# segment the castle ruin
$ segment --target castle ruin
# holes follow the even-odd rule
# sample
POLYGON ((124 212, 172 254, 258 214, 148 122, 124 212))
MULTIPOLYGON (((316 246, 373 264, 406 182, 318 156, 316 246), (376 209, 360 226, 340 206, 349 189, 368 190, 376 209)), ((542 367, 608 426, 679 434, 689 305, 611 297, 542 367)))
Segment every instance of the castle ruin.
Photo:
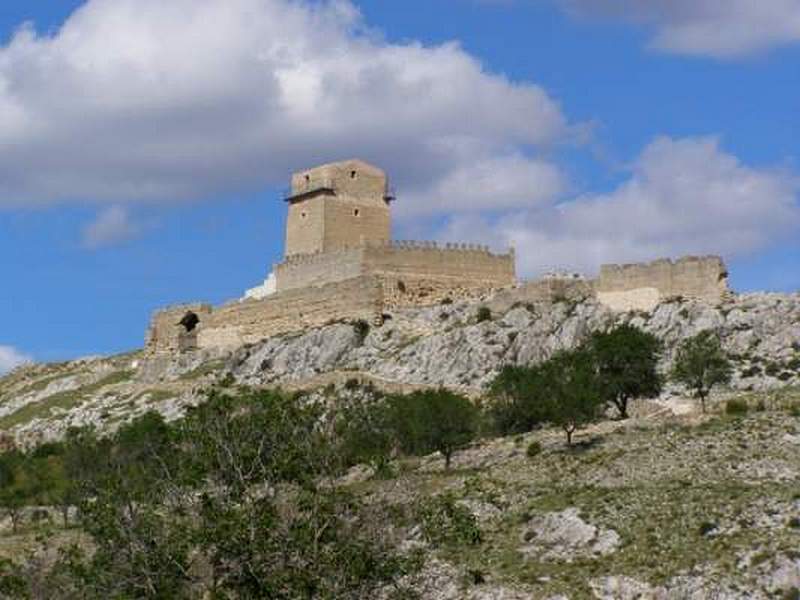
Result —
POLYGON ((500 294, 521 301, 547 301, 571 295, 594 296, 614 310, 649 310, 668 297, 683 296, 718 304, 727 294, 727 271, 719 257, 688 257, 677 261, 661 260, 646 264, 602 266, 599 278, 590 281, 577 277, 548 276, 539 280, 520 284, 516 279, 514 250, 498 255, 485 246, 470 244, 439 244, 435 242, 401 242, 391 240, 391 203, 395 200, 383 171, 358 159, 329 164, 293 174, 286 202, 288 209, 284 260, 275 266, 264 285, 249 291, 245 298, 216 308, 206 304, 188 304, 165 309, 155 313, 147 334, 147 349, 152 352, 180 352, 208 348, 232 348, 274 336, 343 320, 380 321, 386 313, 399 308, 438 304, 448 300, 483 299, 500 294))

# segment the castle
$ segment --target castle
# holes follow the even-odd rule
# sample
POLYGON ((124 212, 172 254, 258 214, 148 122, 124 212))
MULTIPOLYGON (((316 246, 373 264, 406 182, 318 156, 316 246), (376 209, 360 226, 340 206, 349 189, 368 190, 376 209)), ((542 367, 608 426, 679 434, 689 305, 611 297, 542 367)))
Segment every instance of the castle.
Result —
POLYGON ((380 321, 393 310, 458 300, 504 298, 519 301, 548 301, 572 295, 593 296, 615 310, 649 310, 667 297, 684 296, 718 304, 727 294, 727 272, 720 257, 687 257, 677 261, 661 260, 646 264, 603 266, 597 280, 551 275, 532 282, 517 282, 514 250, 501 254, 491 252, 488 247, 470 244, 438 244, 434 242, 399 242, 391 240, 391 204, 395 199, 383 170, 359 160, 348 160, 294 173, 286 200, 288 208, 284 261, 275 265, 264 285, 249 291, 244 299, 215 308, 207 304, 188 304, 157 311, 148 330, 146 348, 152 352, 180 352, 208 348, 232 348, 270 337, 342 320, 380 321))

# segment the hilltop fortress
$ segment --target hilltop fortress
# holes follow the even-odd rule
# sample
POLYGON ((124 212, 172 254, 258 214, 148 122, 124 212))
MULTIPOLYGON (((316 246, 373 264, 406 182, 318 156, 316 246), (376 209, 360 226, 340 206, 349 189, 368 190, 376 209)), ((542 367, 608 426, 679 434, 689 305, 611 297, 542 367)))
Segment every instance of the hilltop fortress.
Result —
POLYGON ((287 200, 288 210, 284 261, 275 265, 265 284, 248 292, 246 298, 216 308, 200 303, 171 307, 155 313, 148 331, 146 347, 149 352, 180 352, 208 348, 230 348, 336 321, 361 320, 379 324, 392 310, 462 300, 486 301, 489 306, 514 302, 552 301, 567 297, 593 297, 615 310, 650 310, 665 298, 681 296, 719 304, 728 293, 727 272, 720 257, 688 257, 674 261, 664 259, 645 264, 603 266, 597 279, 589 281, 578 276, 551 275, 529 283, 516 281, 514 249, 502 254, 491 252, 488 247, 470 244, 438 244, 434 242, 400 242, 391 240, 391 204, 394 200, 385 172, 358 159, 319 166, 293 175, 287 200))

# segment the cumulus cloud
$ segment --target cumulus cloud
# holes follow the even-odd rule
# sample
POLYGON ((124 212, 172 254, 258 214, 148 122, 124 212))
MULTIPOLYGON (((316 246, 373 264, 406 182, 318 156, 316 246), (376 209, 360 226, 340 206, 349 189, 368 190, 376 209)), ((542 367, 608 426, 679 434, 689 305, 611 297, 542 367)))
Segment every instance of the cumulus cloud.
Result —
POLYGON ((655 33, 651 43, 654 48, 664 51, 682 54, 708 56, 723 59, 753 54, 783 45, 800 42, 800 0, 559 0, 562 4, 575 13, 622 18, 654 27, 655 33))
POLYGON ((493 212, 523 207, 528 208, 551 202, 562 195, 568 187, 565 177, 558 167, 546 161, 515 154, 515 155, 479 158, 456 168, 429 184, 406 189, 403 198, 404 202, 398 206, 399 216, 417 216, 436 212, 459 213, 493 212))
POLYGON ((497 246, 514 245, 517 249, 522 274, 531 275, 554 268, 567 267, 592 274, 604 262, 643 260, 694 253, 715 253, 730 258, 748 255, 796 236, 800 233, 799 181, 796 175, 786 170, 758 168, 746 165, 722 149, 718 139, 708 137, 676 139, 661 137, 649 144, 631 167, 630 177, 610 193, 582 196, 567 202, 553 203, 530 210, 511 211, 490 219, 483 216, 460 216, 452 219, 441 233, 443 239, 487 239, 497 246))
MULTIPOLYGON (((31 25, 21 27, 0 54, 0 205, 92 199, 114 203, 143 200, 167 201, 286 182, 288 172, 322 161, 357 155, 387 167, 402 188, 409 182, 432 190, 458 188, 466 168, 477 163, 525 163, 528 185, 550 191, 559 187, 554 166, 529 158, 532 148, 562 140, 571 130, 559 106, 539 85, 513 82, 486 69, 455 42, 429 47, 418 43, 392 44, 369 30, 350 1, 302 2, 283 0, 88 0, 52 35, 38 34, 31 25)), ((485 204, 485 197, 473 194, 464 202, 485 204)), ((413 193, 408 202, 421 201, 413 193)))
POLYGON ((30 357, 10 346, 0 345, 0 375, 6 374, 17 367, 33 361, 30 357))
POLYGON ((89 249, 94 249, 123 242, 135 237, 140 233, 141 227, 132 220, 128 210, 122 206, 113 206, 101 211, 93 222, 86 226, 83 232, 83 245, 89 249))

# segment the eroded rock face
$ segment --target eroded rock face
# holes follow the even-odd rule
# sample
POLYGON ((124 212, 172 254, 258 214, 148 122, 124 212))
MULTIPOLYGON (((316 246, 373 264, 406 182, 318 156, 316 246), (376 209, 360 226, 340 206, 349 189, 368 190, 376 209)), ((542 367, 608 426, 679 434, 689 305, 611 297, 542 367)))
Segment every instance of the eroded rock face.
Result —
POLYGON ((737 366, 732 384, 737 389, 763 390, 800 381, 800 295, 754 294, 739 296, 719 308, 688 300, 662 303, 652 312, 615 313, 592 300, 515 307, 489 321, 476 323, 477 304, 462 304, 397 311, 381 328, 373 328, 363 340, 346 324, 334 325, 298 336, 270 339, 253 347, 232 366, 232 373, 244 382, 258 384, 301 380, 329 371, 359 371, 383 380, 422 385, 441 385, 479 390, 487 385, 502 366, 509 364, 530 364, 543 361, 559 350, 575 348, 595 330, 605 330, 615 325, 629 323, 652 333, 664 341, 665 349, 662 366, 667 368, 680 341, 707 329, 719 330, 725 349, 731 353, 737 366))
POLYGON ((604 556, 613 553, 621 542, 618 533, 610 529, 601 529, 583 520, 577 508, 569 508, 563 511, 547 514, 535 517, 527 524, 522 535, 523 544, 519 549, 523 554, 541 560, 559 560, 569 562, 578 557, 604 556))

